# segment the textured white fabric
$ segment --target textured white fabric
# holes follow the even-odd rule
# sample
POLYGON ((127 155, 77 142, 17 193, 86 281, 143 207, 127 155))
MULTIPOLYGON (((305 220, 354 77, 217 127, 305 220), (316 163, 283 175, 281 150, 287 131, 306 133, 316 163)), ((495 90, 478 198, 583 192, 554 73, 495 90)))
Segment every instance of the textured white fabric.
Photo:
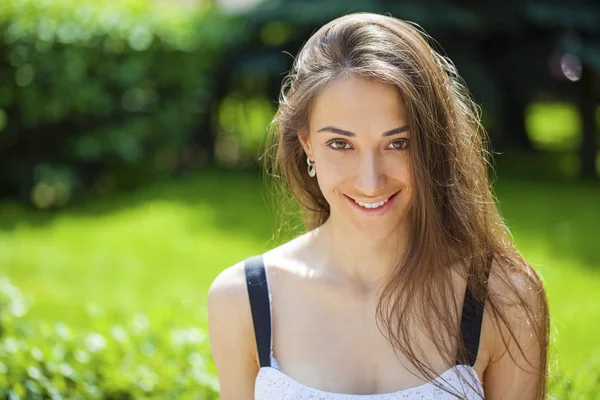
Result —
MULTIPOLYGON (((255 400, 303 400, 307 399, 318 400, 397 400, 420 399, 443 400, 457 399, 457 397, 441 389, 431 382, 427 382, 419 386, 395 392, 369 395, 361 395, 329 392, 309 387, 298 382, 281 371, 275 358, 271 356, 271 367, 261 367, 255 381, 255 400)), ((470 365, 457 365, 441 374, 436 380, 439 384, 460 395, 464 400, 481 399, 483 395, 482 385, 476 372, 470 365)))

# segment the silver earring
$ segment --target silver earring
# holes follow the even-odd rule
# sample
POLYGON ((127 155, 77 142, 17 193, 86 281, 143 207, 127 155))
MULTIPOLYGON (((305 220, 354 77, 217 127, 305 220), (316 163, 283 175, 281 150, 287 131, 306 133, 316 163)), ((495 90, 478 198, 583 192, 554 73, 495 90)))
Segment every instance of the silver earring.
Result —
POLYGON ((308 175, 313 178, 316 174, 315 163, 312 161, 311 161, 309 156, 307 156, 308 171, 308 175))

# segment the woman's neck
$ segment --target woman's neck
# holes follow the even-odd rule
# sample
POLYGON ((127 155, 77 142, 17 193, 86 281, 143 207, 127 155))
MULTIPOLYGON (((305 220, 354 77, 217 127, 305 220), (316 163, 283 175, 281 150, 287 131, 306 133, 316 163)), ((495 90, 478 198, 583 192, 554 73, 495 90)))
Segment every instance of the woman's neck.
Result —
POLYGON ((338 279, 359 288, 367 290, 380 288, 386 277, 400 260, 405 247, 407 235, 407 227, 401 224, 397 230, 386 236, 375 236, 330 217, 325 223, 310 233, 312 237, 312 258, 320 260, 319 264, 324 273, 332 274, 338 279))

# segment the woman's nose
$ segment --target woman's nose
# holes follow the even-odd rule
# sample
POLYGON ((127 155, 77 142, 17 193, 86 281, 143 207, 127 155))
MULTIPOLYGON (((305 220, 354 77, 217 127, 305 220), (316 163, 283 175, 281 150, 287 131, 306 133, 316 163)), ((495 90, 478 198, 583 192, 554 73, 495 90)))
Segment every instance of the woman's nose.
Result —
POLYGON ((359 162, 356 172, 355 188, 368 196, 375 196, 382 192, 385 186, 385 176, 382 163, 376 153, 371 152, 364 155, 359 162))

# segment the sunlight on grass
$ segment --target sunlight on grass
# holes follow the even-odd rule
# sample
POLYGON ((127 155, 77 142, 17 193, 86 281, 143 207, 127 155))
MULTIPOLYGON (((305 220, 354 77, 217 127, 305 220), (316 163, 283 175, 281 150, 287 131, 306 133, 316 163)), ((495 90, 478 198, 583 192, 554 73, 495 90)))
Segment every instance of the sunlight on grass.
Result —
MULTIPOLYGON (((115 201, 107 200, 56 215, 26 211, 17 206, 3 205, 2 215, 9 215, 0 231, 0 262, 9 278, 26 293, 34 294, 36 302, 32 310, 32 318, 63 321, 77 324, 91 305, 96 304, 111 313, 131 314, 138 312, 154 315, 169 311, 169 306, 183 304, 204 316, 207 287, 221 270, 246 257, 264 251, 272 245, 273 217, 266 208, 258 178, 251 174, 208 172, 176 181, 163 182, 139 192, 124 195, 115 201)), ((600 257, 597 252, 597 239, 600 222, 600 191, 598 187, 499 180, 497 186, 500 205, 520 249, 545 280, 562 369, 574 370, 600 351, 600 344, 591 334, 600 324, 600 257)))
MULTIPOLYGON (((27 293, 35 293, 36 303, 31 315, 45 318, 75 322, 82 316, 88 304, 97 304, 116 312, 152 311, 178 302, 187 302, 200 307, 204 306, 208 286, 218 271, 264 246, 269 237, 269 215, 262 205, 262 197, 257 188, 257 180, 250 176, 228 176, 231 186, 230 193, 237 208, 233 211, 224 200, 221 210, 210 196, 185 199, 178 198, 178 193, 193 192, 189 186, 194 185, 196 191, 212 191, 214 175, 209 180, 199 176, 192 180, 179 182, 179 190, 170 191, 168 185, 156 191, 174 195, 172 199, 157 193, 143 195, 132 204, 120 207, 118 202, 102 211, 92 211, 85 208, 66 212, 41 222, 34 222, 29 212, 20 209, 15 227, 0 231, 0 262, 14 283, 27 293), (253 187, 253 192, 245 191, 244 200, 236 200, 235 188, 253 187)), ((136 194, 122 196, 125 203, 130 201, 136 194)))
POLYGON ((557 334, 555 338, 562 368, 574 370, 585 363, 591 355, 600 351, 600 341, 589 334, 600 325, 600 282, 600 255, 597 251, 598 236, 600 232, 600 188, 597 184, 583 185, 564 183, 536 183, 529 181, 504 180, 500 178, 496 186, 501 209, 518 247, 534 268, 539 271, 544 280, 549 300, 551 316, 557 334))

